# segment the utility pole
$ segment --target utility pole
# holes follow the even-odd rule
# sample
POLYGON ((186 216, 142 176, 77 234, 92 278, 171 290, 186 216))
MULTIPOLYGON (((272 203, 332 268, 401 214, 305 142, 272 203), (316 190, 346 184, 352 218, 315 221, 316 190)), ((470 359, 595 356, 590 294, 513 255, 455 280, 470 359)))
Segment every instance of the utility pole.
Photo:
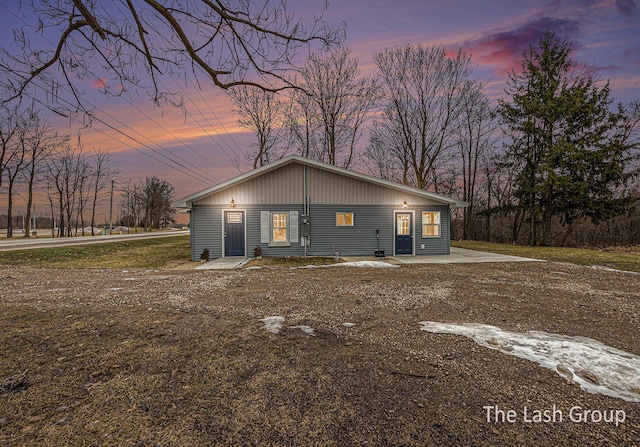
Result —
POLYGON ((111 180, 111 186, 110 205, 109 224, 109 229, 108 234, 111 235, 112 233, 112 220, 113 202, 114 184, 114 180, 111 180))

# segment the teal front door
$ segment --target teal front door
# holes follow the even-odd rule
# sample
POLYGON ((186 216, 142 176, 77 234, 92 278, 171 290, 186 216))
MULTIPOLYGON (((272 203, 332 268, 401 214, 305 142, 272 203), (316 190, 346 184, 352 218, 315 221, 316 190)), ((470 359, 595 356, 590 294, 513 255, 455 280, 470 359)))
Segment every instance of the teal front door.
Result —
POLYGON ((245 256, 245 215, 244 211, 224 211, 224 242, 225 246, 224 253, 225 256, 245 256))

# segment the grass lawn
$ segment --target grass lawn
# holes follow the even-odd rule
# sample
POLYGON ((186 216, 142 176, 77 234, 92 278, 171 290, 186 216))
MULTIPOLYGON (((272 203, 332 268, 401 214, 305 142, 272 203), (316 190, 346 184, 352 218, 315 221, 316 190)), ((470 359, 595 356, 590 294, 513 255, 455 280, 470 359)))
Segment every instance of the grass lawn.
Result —
MULTIPOLYGON (((114 242, 97 244, 0 252, 0 265, 28 265, 53 268, 159 268, 190 263, 189 235, 183 235, 163 238, 114 242)), ((600 250, 556 247, 534 247, 472 241, 452 241, 452 246, 461 248, 570 263, 587 266, 599 266, 628 271, 640 272, 640 248, 613 248, 600 250)), ((252 259, 246 266, 281 267, 296 267, 306 265, 323 265, 335 263, 333 258, 312 257, 308 258, 295 257, 281 258, 252 259)))
POLYGON ((469 249, 539 259, 544 259, 549 261, 564 262, 587 266, 598 266, 627 271, 640 272, 640 248, 611 248, 599 250, 592 249, 557 247, 538 247, 482 242, 477 241, 452 241, 452 246, 469 249))
POLYGON ((87 245, 79 245, 63 247, 22 250, 0 252, 0 265, 29 265, 42 267, 69 268, 154 268, 165 267, 178 262, 190 262, 189 234, 163 238, 113 242, 87 245))

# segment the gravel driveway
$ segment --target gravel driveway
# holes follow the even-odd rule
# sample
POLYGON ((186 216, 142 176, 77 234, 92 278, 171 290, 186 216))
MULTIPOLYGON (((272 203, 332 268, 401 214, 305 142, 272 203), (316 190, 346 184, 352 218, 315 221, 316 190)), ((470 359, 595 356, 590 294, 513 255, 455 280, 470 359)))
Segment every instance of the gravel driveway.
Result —
POLYGON ((410 265, 392 269, 352 268, 270 268, 223 271, 161 270, 60 270, 7 267, 0 272, 0 379, 5 379, 0 397, 0 445, 462 445, 635 446, 640 438, 640 404, 586 392, 557 373, 529 361, 479 346, 467 337, 421 331, 419 322, 482 323, 517 332, 532 330, 564 335, 589 337, 634 355, 640 355, 640 276, 551 262, 539 263, 434 265, 410 265), (594 412, 623 411, 626 420, 616 423, 589 419, 594 412), (284 317, 279 333, 268 332, 260 320, 274 316, 284 317), (534 414, 545 411, 563 416, 562 420, 532 420, 534 414), (572 411, 588 415, 581 420, 568 417, 572 411))

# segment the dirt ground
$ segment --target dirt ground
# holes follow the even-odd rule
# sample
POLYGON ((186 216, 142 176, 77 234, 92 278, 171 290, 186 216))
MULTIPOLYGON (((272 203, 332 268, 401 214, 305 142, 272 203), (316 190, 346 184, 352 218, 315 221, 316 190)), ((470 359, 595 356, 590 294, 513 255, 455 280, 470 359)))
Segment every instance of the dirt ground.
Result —
POLYGON ((640 276, 549 262, 504 264, 414 265, 393 269, 339 268, 270 268, 227 271, 161 270, 59 270, 2 266, 0 280, 0 445, 7 446, 180 446, 211 445, 424 446, 640 446, 640 404, 586 392, 554 372, 526 360, 481 347, 466 337, 421 332, 418 321, 487 323, 512 331, 534 330, 593 338, 611 346, 640 356, 640 276), (572 422, 565 416, 576 405, 589 410, 624 410, 625 423, 572 422), (545 410, 556 407, 565 413, 563 422, 524 422, 523 408, 545 410), (487 421, 486 405, 517 412, 515 422, 487 421), (259 320, 273 315, 286 318, 280 333, 269 333, 259 320), (308 326, 316 330, 313 336, 294 326, 308 326))

